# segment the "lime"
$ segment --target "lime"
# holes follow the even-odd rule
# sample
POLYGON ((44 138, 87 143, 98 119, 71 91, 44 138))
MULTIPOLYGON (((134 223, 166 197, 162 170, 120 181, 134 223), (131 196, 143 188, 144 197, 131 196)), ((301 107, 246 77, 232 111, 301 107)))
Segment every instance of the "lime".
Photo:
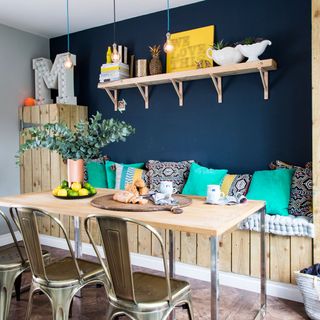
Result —
POLYGON ((93 187, 91 187, 89 191, 90 191, 90 194, 95 195, 97 192, 95 188, 93 187))
POLYGON ((85 196, 89 195, 89 191, 87 189, 83 188, 79 190, 79 196, 85 196))
POLYGON ((57 194, 59 197, 67 197, 68 194, 66 189, 60 189, 57 194))
POLYGON ((70 190, 70 192, 68 194, 69 197, 78 197, 79 195, 80 194, 76 191, 70 190))
POLYGON ((68 181, 64 180, 63 180, 61 184, 62 189, 63 188, 67 188, 69 186, 68 181))
POLYGON ((87 182, 84 184, 84 187, 85 189, 90 190, 90 188, 92 188, 91 184, 87 182))

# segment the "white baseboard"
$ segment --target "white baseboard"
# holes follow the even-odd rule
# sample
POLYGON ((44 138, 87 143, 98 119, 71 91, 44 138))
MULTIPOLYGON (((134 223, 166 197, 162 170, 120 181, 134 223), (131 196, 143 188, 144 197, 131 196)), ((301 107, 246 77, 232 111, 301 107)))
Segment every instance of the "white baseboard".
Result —
MULTIPOLYGON (((6 234, 0 235, 0 246, 2 246, 7 245, 13 243, 13 241, 12 237, 10 233, 8 233, 6 234)), ((20 233, 17 231, 16 230, 15 235, 18 241, 22 240, 20 233)))
MULTIPOLYGON (((254 292, 259 292, 260 286, 260 282, 258 278, 251 277, 227 272, 220 272, 220 283, 223 285, 246 290, 254 292)), ((268 295, 298 302, 302 302, 302 297, 296 285, 282 283, 271 281, 267 281, 267 293, 268 295)), ((176 274, 180 276, 184 276, 195 279, 210 282, 210 271, 208 268, 177 262, 176 265, 176 274)), ((161 258, 143 255, 135 253, 131 253, 131 260, 133 265, 161 271, 163 270, 163 264, 161 258)), ((45 235, 41 235, 41 244, 62 249, 67 249, 67 245, 64 239, 45 235)), ((96 256, 95 255, 93 248, 90 244, 84 243, 82 247, 83 254, 96 256)), ((99 251, 103 255, 102 247, 99 247, 99 251)), ((74 247, 74 241, 71 241, 71 242, 74 247)))

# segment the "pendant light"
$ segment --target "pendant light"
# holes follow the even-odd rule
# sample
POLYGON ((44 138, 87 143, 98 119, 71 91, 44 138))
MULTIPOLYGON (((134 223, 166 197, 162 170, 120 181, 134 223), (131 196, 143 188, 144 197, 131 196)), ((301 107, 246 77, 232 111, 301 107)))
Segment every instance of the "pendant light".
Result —
POLYGON ((167 0, 167 26, 166 41, 163 48, 166 53, 170 53, 174 50, 174 46, 172 40, 171 41, 170 26, 170 4, 169 0, 167 0))
POLYGON ((113 48, 112 52, 111 59, 113 63, 118 63, 120 60, 120 55, 117 49, 116 38, 116 5, 115 0, 113 0, 113 33, 114 39, 113 48))
POLYGON ((70 30, 69 13, 69 0, 66 0, 67 8, 66 6, 67 24, 67 49, 68 53, 66 59, 64 63, 64 67, 67 69, 71 69, 74 65, 73 64, 72 58, 70 52, 70 30))

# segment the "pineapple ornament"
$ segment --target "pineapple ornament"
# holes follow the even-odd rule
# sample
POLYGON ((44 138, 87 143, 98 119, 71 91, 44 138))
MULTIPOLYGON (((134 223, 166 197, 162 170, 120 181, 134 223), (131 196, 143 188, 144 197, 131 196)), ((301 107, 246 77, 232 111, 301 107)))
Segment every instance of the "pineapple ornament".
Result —
POLYGON ((162 74, 162 64, 159 56, 161 52, 160 45, 155 45, 151 47, 149 47, 152 58, 150 61, 149 66, 149 71, 150 75, 162 74))

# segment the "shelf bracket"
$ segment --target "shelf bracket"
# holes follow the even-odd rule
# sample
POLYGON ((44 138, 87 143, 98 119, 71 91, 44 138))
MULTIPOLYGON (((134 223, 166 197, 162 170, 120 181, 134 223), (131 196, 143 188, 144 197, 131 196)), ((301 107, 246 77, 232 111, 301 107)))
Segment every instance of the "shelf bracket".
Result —
POLYGON ((264 99, 267 100, 269 99, 269 86, 268 75, 268 71, 265 71, 262 67, 258 68, 260 75, 260 76, 264 90, 264 99))
POLYGON ((179 100, 179 106, 183 106, 183 82, 179 80, 175 80, 171 79, 171 81, 176 92, 178 96, 179 100))
POLYGON ((107 93, 112 102, 113 102, 114 106, 114 111, 117 111, 118 109, 118 90, 114 89, 116 90, 105 89, 105 90, 107 93), (112 92, 113 90, 113 94, 112 92))
POLYGON ((149 93, 148 86, 146 85, 141 85, 136 83, 136 85, 140 92, 145 102, 145 109, 148 109, 149 107, 149 93))
POLYGON ((217 93, 218 97, 218 103, 222 103, 222 78, 217 76, 215 76, 212 74, 210 74, 210 76, 211 78, 217 93))

